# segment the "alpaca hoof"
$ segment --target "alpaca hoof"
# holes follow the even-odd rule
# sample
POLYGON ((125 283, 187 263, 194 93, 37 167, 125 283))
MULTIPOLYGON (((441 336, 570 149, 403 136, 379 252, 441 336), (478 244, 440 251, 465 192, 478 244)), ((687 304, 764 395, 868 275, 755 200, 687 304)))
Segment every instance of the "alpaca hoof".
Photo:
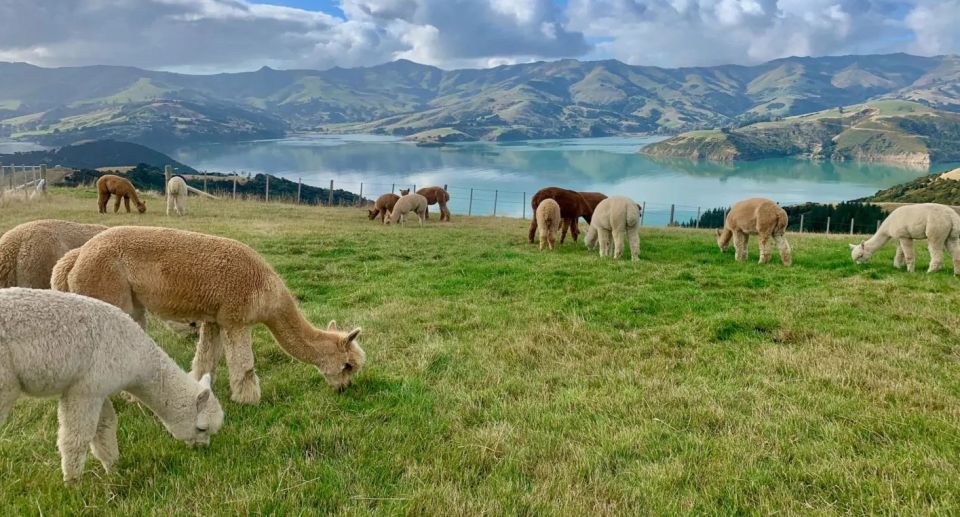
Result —
POLYGON ((248 373, 241 385, 232 390, 231 399, 235 402, 242 404, 255 405, 259 403, 261 396, 261 392, 258 379, 252 371, 248 373))

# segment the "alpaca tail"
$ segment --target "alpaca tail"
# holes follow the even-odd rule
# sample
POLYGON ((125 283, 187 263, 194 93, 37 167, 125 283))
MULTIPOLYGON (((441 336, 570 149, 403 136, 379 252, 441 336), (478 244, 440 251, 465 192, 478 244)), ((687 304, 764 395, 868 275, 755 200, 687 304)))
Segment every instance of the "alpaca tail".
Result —
POLYGON ((52 272, 51 279, 51 286, 53 290, 64 292, 69 292, 68 276, 74 267, 77 260, 80 254, 81 248, 75 248, 63 256, 56 264, 52 272))
POLYGON ((0 288, 12 287, 16 286, 16 276, 18 248, 14 243, 6 242, 0 242, 0 288))
POLYGON ((776 229, 775 233, 781 235, 785 233, 788 225, 788 216, 786 212, 781 209, 777 215, 777 220, 776 229))

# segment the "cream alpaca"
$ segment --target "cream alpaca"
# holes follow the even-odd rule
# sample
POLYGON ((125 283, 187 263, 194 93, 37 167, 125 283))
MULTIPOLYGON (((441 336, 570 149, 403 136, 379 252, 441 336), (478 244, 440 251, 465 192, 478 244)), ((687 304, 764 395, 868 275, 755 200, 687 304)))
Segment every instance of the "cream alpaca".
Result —
POLYGON ((788 217, 785 211, 774 202, 770 200, 761 198, 752 198, 736 203, 726 217, 723 230, 717 230, 717 242, 722 252, 726 250, 732 237, 734 241, 736 261, 745 261, 748 257, 748 245, 749 235, 755 234, 759 236, 760 246, 760 256, 759 263, 763 264, 769 261, 772 254, 770 243, 771 238, 776 242, 783 265, 790 266, 792 262, 791 249, 785 237, 785 232, 788 222, 788 217))
POLYGON ((168 217, 173 209, 180 216, 185 215, 186 209, 186 203, 188 195, 188 189, 185 180, 180 176, 173 176, 168 182, 166 186, 166 193, 167 203, 166 214, 168 217))
POLYGON ((213 371, 225 351, 233 400, 254 405, 260 398, 259 381, 254 369, 251 326, 263 322, 271 331, 281 347, 294 358, 317 367, 331 386, 342 390, 363 365, 366 356, 355 340, 361 331, 339 332, 333 321, 326 331, 313 327, 299 311, 295 299, 276 272, 251 248, 235 240, 173 229, 126 226, 105 231, 74 252, 69 253, 58 263, 53 275, 53 288, 94 297, 120 307, 144 327, 147 309, 165 320, 202 322, 199 341, 192 366, 195 379, 213 371))
POLYGON ((59 259, 70 250, 81 246, 91 238, 108 227, 100 225, 86 224, 56 220, 40 220, 22 224, 6 232, 0 239, 0 288, 17 286, 49 290, 52 270, 59 259))
POLYGON ((632 261, 638 260, 639 248, 639 231, 640 209, 634 201, 624 196, 614 196, 602 200, 596 206, 585 240, 586 246, 591 250, 599 239, 599 250, 600 256, 611 256, 619 259, 623 254, 624 242, 629 240, 632 261), (614 246, 611 251, 611 240, 614 246))
POLYGON ((953 259, 954 275, 960 274, 960 215, 950 207, 939 204, 927 203, 923 204, 901 206, 890 213, 880 226, 875 235, 857 245, 851 244, 851 255, 854 261, 861 264, 867 262, 873 254, 889 240, 894 238, 898 241, 893 266, 900 269, 905 263, 909 272, 915 271, 915 259, 913 241, 917 239, 927 239, 931 260, 927 272, 935 272, 942 267, 944 245, 953 259))
POLYGON ((386 224, 392 224, 403 223, 406 215, 410 212, 415 212, 419 219, 419 223, 422 227, 428 206, 426 197, 419 194, 410 194, 408 193, 400 197, 389 214, 386 224))
POLYGON ((561 222, 561 214, 559 205, 554 199, 547 198, 540 202, 537 207, 535 216, 539 233, 539 249, 542 251, 546 245, 552 250, 556 242, 561 222))
POLYGON ((101 301, 72 294, 41 290, 15 288, 0 291, 0 401, 0 425, 15 402, 23 394, 38 397, 60 396, 58 442, 64 480, 71 481, 82 475, 87 448, 109 472, 119 455, 116 436, 117 418, 109 397, 122 390, 133 394, 155 413, 173 436, 190 444, 209 444, 210 437, 218 431, 224 421, 221 406, 210 390, 210 376, 205 376, 198 382, 183 371, 122 311, 101 301))

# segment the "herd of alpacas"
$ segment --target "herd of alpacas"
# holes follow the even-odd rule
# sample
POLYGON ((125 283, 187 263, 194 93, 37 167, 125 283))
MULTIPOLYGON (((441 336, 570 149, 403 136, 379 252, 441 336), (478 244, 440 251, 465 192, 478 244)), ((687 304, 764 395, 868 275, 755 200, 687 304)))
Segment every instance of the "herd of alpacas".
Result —
MULTIPOLYGON (((261 387, 255 369, 250 327, 263 322, 284 351, 296 359, 316 367, 329 385, 343 391, 365 364, 365 354, 357 341, 362 329, 341 331, 333 321, 320 329, 305 318, 284 281, 256 251, 236 239, 161 227, 107 226, 56 220, 39 220, 18 225, 0 236, 0 415, 1 425, 19 396, 59 397, 57 442, 64 481, 76 481, 82 473, 88 448, 109 472, 118 458, 117 417, 109 397, 123 391, 154 412, 173 437, 192 445, 207 445, 223 424, 224 412, 210 385, 219 360, 226 359, 232 401, 243 404, 258 404, 261 387), (189 373, 181 369, 145 331, 147 311, 166 321, 200 323, 199 338, 189 373)), ((531 243, 539 229, 541 251, 564 242, 567 229, 576 242, 581 216, 589 225, 584 241, 589 250, 597 246, 601 257, 620 257, 628 243, 632 260, 638 260, 641 207, 628 197, 550 187, 538 191, 532 200, 531 243)), ((887 240, 898 240, 894 265, 914 271, 913 240, 926 239, 931 253, 930 273, 942 267, 944 246, 953 257, 955 274, 960 273, 960 216, 952 208, 936 204, 917 204, 894 209, 872 238, 850 247, 853 261, 864 264, 887 240)), ((733 240, 737 261, 746 261, 749 235, 759 236, 761 264, 771 260, 771 244, 776 243, 783 264, 792 265, 791 249, 785 237, 787 213, 773 201, 753 197, 733 205, 716 237, 722 252, 733 240)), ((431 204, 439 204, 442 221, 450 221, 448 193, 437 186, 410 192, 382 195, 367 215, 386 224, 401 224, 410 212, 416 213, 422 225, 431 204)), ((110 196, 132 199, 141 213, 146 210, 132 185, 124 178, 106 176, 97 182, 99 212, 104 212, 110 196)), ((168 189, 168 212, 184 215, 184 199, 169 200, 169 193, 186 198, 186 188, 168 189)), ((174 176, 170 184, 184 181, 174 176)))

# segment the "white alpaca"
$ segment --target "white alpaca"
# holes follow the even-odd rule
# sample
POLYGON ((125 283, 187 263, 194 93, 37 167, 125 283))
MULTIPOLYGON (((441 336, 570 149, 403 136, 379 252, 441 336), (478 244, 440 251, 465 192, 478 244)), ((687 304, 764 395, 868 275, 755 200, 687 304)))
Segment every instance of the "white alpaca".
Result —
POLYGON ((181 216, 185 215, 186 209, 186 202, 188 195, 188 188, 184 179, 180 176, 173 176, 168 182, 166 186, 167 207, 166 212, 168 217, 171 213, 171 209, 175 210, 177 214, 181 216))
POLYGON ((397 201, 384 224, 404 224, 407 213, 412 212, 417 213, 421 227, 425 218, 428 204, 426 197, 422 195, 413 193, 401 196, 397 201))
POLYGON ((134 395, 155 413, 173 436, 192 445, 207 444, 223 423, 223 411, 210 389, 210 377, 206 376, 198 382, 180 369, 130 317, 117 308, 101 301, 73 294, 46 290, 12 288, 0 291, 0 387, 0 425, 4 422, 10 409, 21 394, 37 397, 60 396, 58 443, 64 480, 73 481, 82 474, 87 447, 109 472, 119 455, 116 436, 117 419, 109 397, 122 389, 134 395))
POLYGON ((867 262, 875 252, 891 239, 898 240, 893 266, 900 269, 905 263, 909 272, 915 271, 915 259, 913 241, 919 239, 927 239, 931 260, 927 272, 935 272, 942 267, 944 245, 953 259, 954 275, 960 274, 960 215, 950 207, 941 204, 928 203, 902 206, 891 212, 871 238, 856 245, 850 244, 852 260, 860 264, 867 262))
POLYGON ((599 240, 600 256, 612 256, 619 259, 623 253, 624 243, 628 238, 633 262, 638 260, 639 246, 639 231, 640 209, 634 201, 624 196, 614 196, 602 200, 595 208, 585 240, 587 247, 592 250, 599 240), (611 240, 614 246, 611 254, 611 240))

